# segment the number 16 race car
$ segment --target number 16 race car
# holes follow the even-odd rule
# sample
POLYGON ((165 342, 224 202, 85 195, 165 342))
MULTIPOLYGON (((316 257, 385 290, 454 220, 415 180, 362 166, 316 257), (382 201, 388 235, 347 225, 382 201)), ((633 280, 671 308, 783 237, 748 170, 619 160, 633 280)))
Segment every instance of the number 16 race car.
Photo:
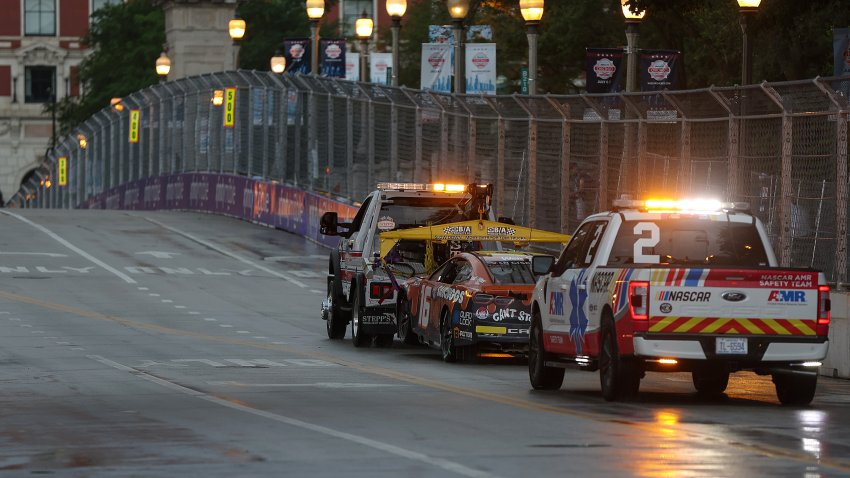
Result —
POLYGON ((425 240, 431 242, 447 241, 468 251, 458 253, 427 276, 415 276, 400 284, 401 292, 397 307, 399 337, 407 344, 421 342, 441 350, 443 361, 452 362, 473 359, 481 352, 483 356, 526 355, 531 318, 530 301, 536 280, 531 267, 532 257, 554 261, 552 256, 527 252, 510 252, 506 251, 476 252, 468 250, 478 248, 482 243, 507 242, 522 245, 532 242, 567 242, 570 236, 482 220, 461 222, 381 234, 382 256, 391 263, 391 249, 398 240, 425 240))

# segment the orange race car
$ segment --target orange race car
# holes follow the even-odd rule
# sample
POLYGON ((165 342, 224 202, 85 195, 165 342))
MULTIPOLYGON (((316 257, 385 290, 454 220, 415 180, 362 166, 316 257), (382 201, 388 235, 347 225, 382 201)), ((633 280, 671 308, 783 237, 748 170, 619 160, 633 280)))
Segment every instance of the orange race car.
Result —
POLYGON ((462 361, 476 357, 479 352, 518 355, 527 354, 531 318, 530 301, 536 280, 531 267, 531 258, 538 254, 527 252, 464 252, 456 255, 427 277, 412 277, 400 285, 402 290, 397 306, 399 336, 406 344, 420 342, 440 348, 444 362, 462 361))

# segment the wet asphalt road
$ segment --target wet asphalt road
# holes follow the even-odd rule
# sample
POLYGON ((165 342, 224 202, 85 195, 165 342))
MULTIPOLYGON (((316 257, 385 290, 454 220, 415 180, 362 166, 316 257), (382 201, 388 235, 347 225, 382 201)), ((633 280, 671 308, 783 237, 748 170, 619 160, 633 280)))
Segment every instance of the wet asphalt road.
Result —
POLYGON ((597 374, 568 370, 563 388, 555 393, 530 391, 525 363, 495 360, 473 364, 443 364, 436 351, 395 343, 392 349, 355 349, 349 340, 329 342, 318 310, 324 295, 327 250, 294 235, 232 219, 201 214, 94 211, 5 210, 18 216, 0 214, 0 476, 143 476, 147 477, 359 476, 716 476, 827 477, 850 475, 850 382, 822 377, 814 404, 804 408, 779 407, 770 378, 746 374, 734 375, 725 398, 714 402, 697 399, 688 374, 647 374, 636 402, 610 404, 600 398, 597 374))

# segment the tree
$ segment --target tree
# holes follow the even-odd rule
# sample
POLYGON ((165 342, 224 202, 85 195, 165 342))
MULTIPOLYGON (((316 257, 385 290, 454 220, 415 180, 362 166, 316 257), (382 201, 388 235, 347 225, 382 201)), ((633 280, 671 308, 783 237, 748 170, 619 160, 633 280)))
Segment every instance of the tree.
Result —
POLYGON ((59 121, 61 135, 67 134, 74 127, 87 119, 102 108, 108 105, 111 98, 122 97, 156 83, 158 79, 153 66, 162 49, 165 39, 164 15, 161 7, 154 6, 150 0, 129 0, 125 2, 105 6, 92 14, 92 24, 83 42, 94 50, 80 65, 79 80, 83 87, 82 97, 66 97, 57 103, 57 117, 59 121))

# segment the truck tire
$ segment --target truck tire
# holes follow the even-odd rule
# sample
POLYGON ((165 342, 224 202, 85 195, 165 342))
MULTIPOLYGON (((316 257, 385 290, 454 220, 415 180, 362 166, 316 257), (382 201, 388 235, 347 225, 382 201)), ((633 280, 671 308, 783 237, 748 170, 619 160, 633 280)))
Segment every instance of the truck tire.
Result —
POLYGON ((325 315, 328 338, 334 340, 343 339, 345 335, 347 326, 347 322, 341 313, 340 308, 336 300, 338 296, 334 292, 334 282, 333 278, 328 278, 325 315))
POLYGON ((693 383, 699 395, 706 397, 715 397, 722 394, 728 386, 729 374, 728 370, 719 370, 706 367, 707 368, 697 368, 692 373, 692 377, 693 383))
POLYGON ((452 331, 448 310, 443 310, 441 318, 441 336, 440 345, 443 361, 449 363, 457 362, 459 358, 458 349, 454 344, 454 337, 452 331))
POLYGON ((613 318, 609 312, 603 316, 600 343, 599 369, 600 373, 600 380, 603 398, 607 401, 611 401, 634 398, 638 393, 641 377, 641 373, 634 361, 626 359, 619 354, 616 330, 613 318))
POLYGON ((534 311, 530 328, 529 353, 528 358, 529 376, 532 387, 537 390, 558 390, 562 386, 565 372, 563 368, 545 366, 545 352, 542 328, 542 322, 538 311, 534 311))
POLYGON ((808 405, 814 398, 818 377, 817 373, 806 373, 799 372, 795 373, 779 373, 773 375, 773 383, 774 381, 777 397, 782 405, 799 406, 808 405))
POLYGON ((419 343, 418 337, 413 330, 413 324, 411 320, 410 308, 410 304, 405 294, 400 293, 398 302, 397 303, 397 311, 396 315, 398 323, 398 329, 397 333, 399 338, 404 344, 411 345, 415 345, 419 343))
POLYGON ((363 312, 361 304, 361 291, 358 289, 354 289, 354 298, 353 298, 351 327, 352 331, 352 338, 354 346, 359 348, 364 347, 368 347, 371 343, 372 337, 364 332, 361 326, 360 321, 363 312))

